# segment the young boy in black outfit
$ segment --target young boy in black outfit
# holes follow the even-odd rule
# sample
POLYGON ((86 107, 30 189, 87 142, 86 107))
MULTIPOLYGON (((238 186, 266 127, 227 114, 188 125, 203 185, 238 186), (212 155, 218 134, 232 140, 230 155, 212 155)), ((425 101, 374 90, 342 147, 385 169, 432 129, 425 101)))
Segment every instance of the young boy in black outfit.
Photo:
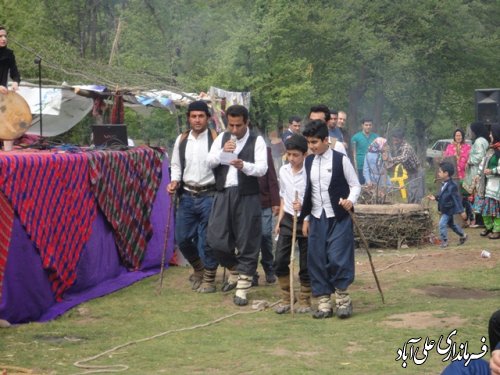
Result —
POLYGON ((440 247, 445 249, 448 245, 448 238, 447 227, 450 227, 454 232, 460 236, 459 245, 464 244, 467 239, 467 236, 459 225, 454 222, 453 215, 460 214, 465 221, 466 217, 466 214, 462 204, 462 199, 459 193, 457 185, 452 179, 454 172, 454 167, 452 163, 448 162, 442 162, 439 164, 438 177, 442 182, 442 186, 439 193, 435 195, 429 195, 428 199, 438 201, 438 209, 441 214, 439 225, 441 243, 440 247))
MULTIPOLYGON (((275 233, 279 234, 276 249, 274 268, 278 279, 282 297, 282 301, 275 309, 276 313, 281 314, 289 312, 293 305, 290 294, 290 271, 289 267, 292 244, 294 215, 299 216, 303 197, 306 185, 306 173, 304 167, 304 161, 308 148, 307 141, 302 135, 294 134, 285 140, 286 154, 288 164, 283 165, 279 170, 280 188, 280 209, 275 229, 275 233)), ((297 219, 296 236, 299 246, 299 269, 300 288, 298 313, 307 313, 311 311, 311 289, 309 275, 307 269, 307 238, 302 233, 302 222, 297 219)))
POLYGON ((308 123, 303 133, 307 140, 309 148, 313 154, 306 158, 304 164, 307 176, 307 182, 302 206, 301 215, 303 219, 303 234, 308 237, 308 269, 311 282, 312 295, 318 299, 318 310, 313 313, 313 318, 320 319, 333 317, 333 307, 330 295, 334 294, 337 318, 347 318, 352 315, 353 309, 351 298, 348 292, 348 288, 354 280, 355 273, 354 260, 354 237, 352 220, 348 212, 353 209, 361 190, 357 174, 347 156, 330 148, 327 125, 324 121, 316 120, 308 123))

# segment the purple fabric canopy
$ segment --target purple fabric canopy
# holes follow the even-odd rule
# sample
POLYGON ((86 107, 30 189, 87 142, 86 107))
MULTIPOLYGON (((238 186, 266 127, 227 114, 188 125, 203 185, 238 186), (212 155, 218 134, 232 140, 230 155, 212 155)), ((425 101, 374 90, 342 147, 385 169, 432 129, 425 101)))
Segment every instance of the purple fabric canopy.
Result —
MULTIPOLYGON (((164 247, 168 213, 171 213, 170 206, 171 201, 165 187, 169 183, 168 160, 166 157, 163 163, 163 178, 155 199, 151 216, 153 235, 148 244, 145 256, 138 271, 131 272, 121 265, 112 230, 100 211, 92 226, 92 234, 85 246, 77 266, 77 279, 74 285, 64 294, 61 302, 56 302, 46 272, 42 267, 40 256, 17 218, 15 218, 3 284, 3 294, 0 303, 0 318, 13 323, 23 323, 31 321, 47 321, 55 318, 81 303, 113 292, 159 272, 164 247)), ((172 216, 168 237, 166 261, 172 257, 174 244, 174 221, 172 216)))

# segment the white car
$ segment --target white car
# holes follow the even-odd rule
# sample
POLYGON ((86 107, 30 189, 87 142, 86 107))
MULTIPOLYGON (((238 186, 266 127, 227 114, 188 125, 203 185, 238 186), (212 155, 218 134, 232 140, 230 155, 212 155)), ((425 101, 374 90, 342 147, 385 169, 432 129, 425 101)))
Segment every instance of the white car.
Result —
MULTIPOLYGON (((427 148, 426 153, 426 159, 429 164, 429 165, 433 165, 435 159, 441 159, 443 156, 444 151, 446 150, 447 146, 453 142, 453 139, 439 139, 429 148, 427 148)), ((471 140, 466 140, 467 143, 471 144, 471 140)))

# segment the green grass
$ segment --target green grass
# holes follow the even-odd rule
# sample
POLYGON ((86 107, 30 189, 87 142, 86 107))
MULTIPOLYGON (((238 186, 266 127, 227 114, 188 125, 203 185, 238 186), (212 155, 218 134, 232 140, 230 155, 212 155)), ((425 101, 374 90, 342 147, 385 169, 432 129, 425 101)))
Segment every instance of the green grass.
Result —
MULTIPOLYGON (((481 336, 487 336, 487 321, 491 313, 498 308, 500 293, 498 282, 500 250, 493 248, 493 242, 479 237, 477 229, 470 229, 471 239, 464 247, 450 247, 445 252, 434 247, 417 249, 372 251, 378 272, 387 304, 382 305, 365 254, 357 254, 357 278, 351 289, 356 314, 343 322, 335 318, 317 322, 308 315, 277 315, 271 310, 240 314, 202 328, 170 333, 158 338, 125 347, 91 362, 92 365, 126 365, 130 374, 321 374, 437 374, 447 365, 435 351, 430 352, 428 360, 419 367, 409 360, 406 370, 401 367, 401 361, 395 361, 397 351, 408 339, 416 337, 438 339, 441 334, 445 337, 454 329, 458 329, 457 343, 469 341, 469 352, 479 352, 481 336), (480 299, 436 297, 425 293, 423 289, 435 285, 478 290, 487 294, 480 299), (401 322, 402 318, 392 315, 430 311, 437 322, 421 329, 410 319, 402 329, 387 324, 401 322), (492 253, 492 259, 480 259, 481 248, 488 248, 492 253), (392 264, 400 263, 415 255, 413 261, 386 268, 392 264)), ((0 366, 18 366, 42 374, 71 374, 81 372, 73 363, 125 343, 165 332, 207 323, 236 312, 252 312, 251 307, 238 308, 232 304, 232 293, 198 294, 190 291, 187 280, 190 269, 183 267, 172 267, 166 271, 162 294, 157 295, 158 276, 152 277, 113 294, 82 304, 52 322, 20 325, 0 330, 0 366)), ((263 299, 272 303, 279 299, 278 286, 254 287, 250 299, 263 299)))

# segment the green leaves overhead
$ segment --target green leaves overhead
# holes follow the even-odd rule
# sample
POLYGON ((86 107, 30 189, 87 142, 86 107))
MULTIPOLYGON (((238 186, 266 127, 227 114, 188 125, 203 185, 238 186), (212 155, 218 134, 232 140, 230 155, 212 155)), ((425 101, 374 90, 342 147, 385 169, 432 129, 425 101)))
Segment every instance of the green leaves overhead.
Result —
POLYGON ((32 61, 34 51, 46 59, 44 80, 73 83, 103 83, 113 87, 150 88, 176 88, 186 91, 205 91, 212 85, 231 90, 248 90, 252 92, 252 114, 254 123, 262 129, 274 128, 291 114, 305 114, 311 105, 321 103, 348 111, 348 121, 351 131, 356 131, 362 116, 373 116, 377 130, 386 128, 387 124, 405 126, 413 133, 415 121, 421 122, 427 137, 435 137, 433 129, 448 129, 450 133, 457 124, 463 127, 473 119, 473 89, 499 86, 500 72, 498 67, 500 4, 496 1, 464 0, 411 0, 400 2, 389 0, 356 0, 352 1, 288 0, 225 1, 221 0, 47 0, 36 2, 21 0, 15 3, 5 0, 0 2, 0 14, 15 39, 26 48, 13 44, 24 77, 34 79, 36 71, 32 61))

